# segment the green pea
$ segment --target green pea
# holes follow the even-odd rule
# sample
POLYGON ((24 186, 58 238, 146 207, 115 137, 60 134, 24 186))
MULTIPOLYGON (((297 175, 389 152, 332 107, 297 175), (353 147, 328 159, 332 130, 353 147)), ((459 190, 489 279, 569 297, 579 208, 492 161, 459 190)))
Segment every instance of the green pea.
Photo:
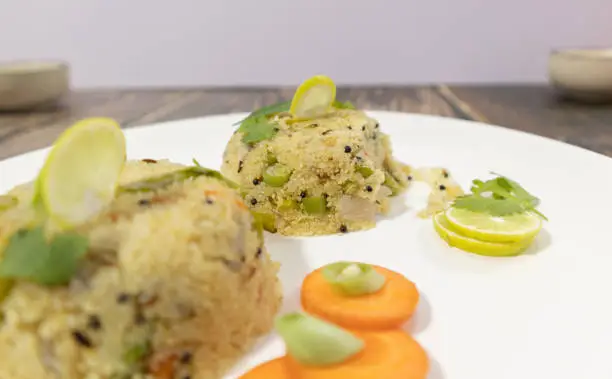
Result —
POLYGON ((268 213, 259 212, 251 211, 254 217, 257 224, 262 226, 264 230, 273 233, 277 233, 276 222, 276 218, 274 214, 268 213))
POLYGON ((374 170, 366 166, 357 166, 356 169, 357 172, 361 174, 364 178, 368 178, 370 176, 374 173, 374 170))
POLYGON ((273 187, 280 187, 289 181, 292 171, 287 166, 280 164, 276 164, 265 169, 263 173, 263 182, 273 187))
POLYGON ((325 214, 327 206, 325 197, 319 196, 313 196, 311 197, 307 197, 302 200, 302 203, 305 211, 310 214, 325 214))
POLYGON ((296 201, 291 199, 286 199, 282 201, 278 207, 279 210, 283 212, 289 211, 292 210, 297 209, 298 205, 296 201))

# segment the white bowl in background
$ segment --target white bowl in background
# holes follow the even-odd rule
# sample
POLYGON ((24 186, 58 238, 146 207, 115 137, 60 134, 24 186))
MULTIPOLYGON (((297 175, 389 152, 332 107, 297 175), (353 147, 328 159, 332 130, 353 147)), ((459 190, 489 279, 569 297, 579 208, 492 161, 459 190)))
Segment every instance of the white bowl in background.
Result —
POLYGON ((554 88, 562 95, 573 98, 586 101, 603 101, 612 100, 612 48, 577 48, 575 49, 560 49, 552 51, 549 57, 548 67, 549 79, 554 88))
POLYGON ((8 111, 25 110, 39 106, 57 102, 70 91, 70 70, 67 63, 60 61, 16 61, 14 62, 0 62, 0 111, 8 111))

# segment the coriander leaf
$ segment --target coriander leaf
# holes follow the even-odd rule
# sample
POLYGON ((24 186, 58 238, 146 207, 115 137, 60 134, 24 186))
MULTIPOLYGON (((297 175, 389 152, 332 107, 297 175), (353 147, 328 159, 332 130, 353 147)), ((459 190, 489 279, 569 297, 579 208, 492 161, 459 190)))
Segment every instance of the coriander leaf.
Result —
POLYGON ((538 206, 540 202, 538 198, 532 195, 518 183, 508 178, 498 174, 494 173, 491 174, 496 175, 499 177, 493 180, 497 182, 499 186, 505 189, 513 197, 522 202, 529 204, 534 208, 538 206))
POLYGON ((455 206, 477 212, 485 212, 497 216, 502 216, 514 213, 520 213, 530 211, 535 213, 547 221, 545 216, 535 209, 539 205, 540 200, 531 194, 516 182, 508 178, 492 172, 491 174, 496 175, 496 178, 484 181, 477 179, 473 180, 471 189, 472 194, 458 198, 455 202, 455 206), (492 196, 483 196, 488 193, 492 196))
POLYGON ((456 198, 453 204, 454 207, 468 210, 474 212, 483 213, 487 213, 493 216, 504 216, 512 214, 521 213, 526 210, 519 201, 511 199, 505 199, 501 200, 473 195, 469 195, 456 198))
POLYGON ((338 101, 334 101, 333 105, 335 108, 342 109, 352 109, 352 110, 356 109, 354 105, 349 101, 344 102, 338 101))
POLYGON ((11 237, 4 253, 4 257, 0 265, 0 277, 7 278, 28 280, 45 285, 56 285, 68 283, 76 271, 79 260, 84 256, 88 247, 88 242, 86 238, 75 233, 66 233, 58 235, 48 243, 42 226, 31 230, 22 230, 16 233, 11 237))
POLYGON ((43 228, 39 227, 31 230, 21 230, 12 235, 4 252, 4 256, 0 264, 0 277, 9 278, 31 278, 44 264, 50 253, 50 248, 46 242, 43 228))
POLYGON ((538 198, 529 193, 529 192, 516 182, 511 180, 507 178, 504 178, 512 188, 511 191, 518 199, 522 201, 529 202, 533 207, 537 207, 539 205, 540 201, 538 198))
POLYGON ((291 101, 285 101, 260 108, 256 110, 251 113, 244 119, 232 125, 234 126, 239 125, 250 119, 261 117, 266 117, 277 113, 289 111, 291 105, 291 101))
POLYGON ((507 198, 511 196, 509 189, 505 189, 503 185, 500 185, 499 178, 495 178, 484 182, 477 180, 473 181, 474 185, 471 189, 473 194, 482 196, 484 194, 490 192, 493 197, 498 198, 507 198))
POLYGON ((276 126, 272 123, 268 121, 265 117, 259 117, 244 122, 238 130, 243 133, 242 142, 249 144, 260 142, 272 138, 276 134, 278 130, 276 126))
POLYGON ((43 269, 39 270, 32 279, 41 284, 52 285, 58 285, 67 283, 77 271, 79 261, 86 254, 89 244, 87 238, 75 233, 65 233, 57 236, 50 242, 50 253, 43 269))

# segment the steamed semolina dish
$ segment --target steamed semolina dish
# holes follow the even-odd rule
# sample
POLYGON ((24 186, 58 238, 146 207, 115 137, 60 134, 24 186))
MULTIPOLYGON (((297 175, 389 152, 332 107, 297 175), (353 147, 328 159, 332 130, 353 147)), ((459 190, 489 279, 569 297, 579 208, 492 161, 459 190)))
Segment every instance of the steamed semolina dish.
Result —
MULTIPOLYGON (((262 115, 255 112, 244 121, 230 140, 224 152, 222 170, 223 175, 237 183, 247 204, 270 232, 277 232, 284 235, 317 235, 349 232, 375 227, 377 214, 386 214, 390 209, 390 200, 407 189, 410 167, 393 159, 390 137, 382 132, 380 124, 364 112, 344 103, 336 102, 317 116, 300 117, 290 112, 269 110, 262 115)), ((276 107, 283 110, 282 104, 276 107)))
POLYGON ((269 332, 281 301, 276 264, 272 262, 264 246, 261 228, 230 183, 215 172, 198 166, 188 167, 166 161, 127 161, 114 200, 94 218, 68 231, 46 236, 50 248, 45 250, 45 232, 35 227, 37 218, 31 205, 35 186, 30 183, 19 186, 1 198, 0 207, 0 281, 2 288, 0 335, 0 379, 218 379, 262 335, 269 332))

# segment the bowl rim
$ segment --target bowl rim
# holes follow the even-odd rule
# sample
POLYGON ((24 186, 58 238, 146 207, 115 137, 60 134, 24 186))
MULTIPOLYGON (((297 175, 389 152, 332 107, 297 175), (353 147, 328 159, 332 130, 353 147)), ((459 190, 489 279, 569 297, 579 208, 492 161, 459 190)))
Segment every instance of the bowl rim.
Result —
POLYGON ((584 47, 563 47, 552 49, 550 53, 550 58, 556 57, 560 57, 574 59, 589 60, 612 61, 612 46, 605 47, 599 46, 594 46, 590 47, 586 46, 584 47))
POLYGON ((40 73, 58 72, 61 71, 67 72, 69 70, 70 66, 68 62, 60 59, 19 59, 21 60, 0 61, 0 75, 28 75, 40 73), (18 66, 23 66, 23 68, 11 70, 10 67, 16 67, 18 66))

